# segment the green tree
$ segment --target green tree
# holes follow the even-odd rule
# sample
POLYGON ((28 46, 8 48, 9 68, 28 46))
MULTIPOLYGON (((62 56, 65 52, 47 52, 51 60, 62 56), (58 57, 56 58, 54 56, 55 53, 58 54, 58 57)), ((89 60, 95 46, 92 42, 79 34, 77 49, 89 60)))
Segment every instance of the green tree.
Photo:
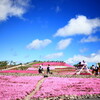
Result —
POLYGON ((22 66, 22 63, 20 63, 18 64, 22 66))
POLYGON ((13 63, 13 61, 10 61, 10 65, 14 64, 13 63))
POLYGON ((78 67, 78 64, 74 64, 73 66, 78 67))
POLYGON ((0 67, 5 67, 6 68, 8 64, 8 61, 0 61, 0 67))
POLYGON ((12 61, 10 61, 10 65, 16 65, 16 62, 12 61))

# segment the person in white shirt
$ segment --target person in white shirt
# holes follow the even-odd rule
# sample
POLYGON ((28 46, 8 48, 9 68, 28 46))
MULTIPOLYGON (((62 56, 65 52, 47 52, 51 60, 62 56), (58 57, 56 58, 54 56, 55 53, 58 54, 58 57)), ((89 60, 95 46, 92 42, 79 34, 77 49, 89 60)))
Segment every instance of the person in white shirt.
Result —
POLYGON ((80 70, 80 71, 75 74, 79 74, 85 69, 88 73, 92 74, 91 73, 87 67, 87 63, 83 60, 81 63, 82 67, 83 66, 80 70))
POLYGON ((83 60, 81 63, 81 65, 84 65, 82 66, 87 67, 87 63, 83 60))

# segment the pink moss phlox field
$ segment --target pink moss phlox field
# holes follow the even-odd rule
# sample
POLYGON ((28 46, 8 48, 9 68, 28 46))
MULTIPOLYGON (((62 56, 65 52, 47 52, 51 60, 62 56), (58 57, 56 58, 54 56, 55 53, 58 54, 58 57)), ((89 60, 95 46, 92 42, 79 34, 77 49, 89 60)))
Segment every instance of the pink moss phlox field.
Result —
POLYGON ((89 73, 80 73, 80 75, 92 75, 89 73))
POLYGON ((0 71, 0 73, 29 73, 38 74, 38 71, 36 70, 6 70, 4 71, 0 71))
POLYGON ((46 79, 42 85, 40 89, 41 90, 37 92, 33 97, 33 98, 37 98, 39 97, 43 98, 50 97, 54 97, 64 95, 77 95, 77 96, 89 94, 100 94, 100 79, 98 78, 66 78, 54 77, 50 77, 46 79))
MULTIPOLYGON (((55 69, 55 66, 50 66, 50 69, 53 70, 55 69)), ((47 69, 47 66, 42 66, 43 69, 47 69)))
POLYGON ((70 71, 62 71, 58 73, 55 74, 64 75, 74 75, 76 73, 74 71, 68 72, 70 71))
MULTIPOLYGON (((50 70, 54 70, 59 68, 62 69, 66 69, 66 66, 50 66, 50 70)), ((39 67, 35 68, 34 67, 30 67, 26 70, 38 70, 39 67)), ((47 66, 42 66, 43 69, 47 69, 47 66)))
POLYGON ((33 91, 36 87, 37 82, 44 77, 40 76, 1 76, 0 74, 0 100, 11 100, 22 99, 28 94, 33 91))
POLYGON ((30 67, 26 70, 37 70, 37 68, 30 67))
POLYGON ((75 67, 66 63, 60 62, 42 62, 44 63, 33 64, 39 66, 40 65, 47 66, 48 64, 52 66, 64 66, 73 67, 75 67))

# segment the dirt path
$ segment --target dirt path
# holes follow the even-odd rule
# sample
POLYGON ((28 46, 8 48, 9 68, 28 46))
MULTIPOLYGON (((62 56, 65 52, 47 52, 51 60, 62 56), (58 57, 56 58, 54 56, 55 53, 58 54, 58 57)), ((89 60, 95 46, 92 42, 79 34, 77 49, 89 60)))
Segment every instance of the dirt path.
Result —
POLYGON ((28 95, 23 99, 25 100, 30 100, 30 99, 39 89, 41 85, 45 79, 44 77, 43 79, 42 79, 38 82, 34 91, 33 91, 28 95))
POLYGON ((9 67, 11 68, 2 69, 2 71, 8 70, 16 68, 23 66, 26 66, 24 65, 17 65, 19 66, 9 67))

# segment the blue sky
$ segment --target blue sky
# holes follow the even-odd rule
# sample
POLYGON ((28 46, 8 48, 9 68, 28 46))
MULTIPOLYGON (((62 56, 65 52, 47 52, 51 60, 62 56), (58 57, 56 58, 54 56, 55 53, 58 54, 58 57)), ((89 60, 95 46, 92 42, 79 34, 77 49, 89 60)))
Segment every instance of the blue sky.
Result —
POLYGON ((10 61, 12 60, 18 62, 27 62, 35 60, 52 60, 56 61, 57 60, 66 61, 67 63, 74 64, 79 62, 80 61, 84 60, 91 64, 94 63, 100 62, 100 10, 99 3, 100 5, 100 0, 0 0, 0 60, 6 60, 10 61))

